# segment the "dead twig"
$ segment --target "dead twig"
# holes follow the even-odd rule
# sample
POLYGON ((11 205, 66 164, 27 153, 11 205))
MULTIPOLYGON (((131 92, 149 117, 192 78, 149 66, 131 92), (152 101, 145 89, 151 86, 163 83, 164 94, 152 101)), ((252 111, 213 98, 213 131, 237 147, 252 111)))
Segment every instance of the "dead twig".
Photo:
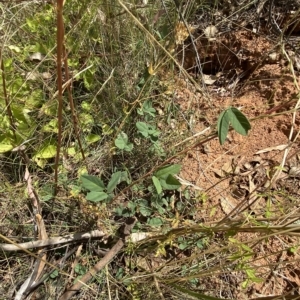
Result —
POLYGON ((14 251, 18 251, 26 249, 41 248, 49 246, 60 245, 58 244, 74 243, 83 240, 94 239, 98 238, 98 239, 105 236, 104 232, 99 230, 95 230, 90 232, 85 233, 81 232, 80 233, 76 233, 62 237, 55 237, 43 240, 39 240, 22 243, 16 244, 0 244, 0 248, 1 250, 10 252, 14 251))
POLYGON ((126 236, 128 236, 136 221, 136 219, 131 219, 129 224, 125 224, 120 237, 118 241, 104 257, 93 267, 78 281, 72 286, 69 288, 67 290, 59 299, 60 300, 67 300, 71 298, 75 293, 79 291, 84 284, 85 282, 85 284, 94 276, 101 270, 118 254, 125 244, 125 240, 126 236))
MULTIPOLYGON (((26 297, 28 297, 30 293, 31 293, 35 290, 47 279, 48 279, 55 269, 51 269, 47 274, 43 275, 43 277, 38 281, 31 285, 31 287, 27 289, 25 296, 26 297)), ((61 268, 63 264, 66 260, 67 259, 75 253, 77 248, 75 247, 64 255, 65 256, 53 263, 54 266, 57 266, 61 268)))

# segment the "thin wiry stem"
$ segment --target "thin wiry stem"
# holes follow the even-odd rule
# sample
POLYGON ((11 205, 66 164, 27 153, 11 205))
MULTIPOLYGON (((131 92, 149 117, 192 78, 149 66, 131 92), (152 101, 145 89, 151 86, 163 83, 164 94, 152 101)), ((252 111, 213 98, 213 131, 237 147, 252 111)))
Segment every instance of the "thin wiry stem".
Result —
POLYGON ((63 101, 62 97, 63 93, 63 83, 62 74, 63 48, 64 32, 63 9, 63 0, 57 0, 57 74, 58 96, 58 111, 57 115, 58 119, 58 130, 57 145, 55 161, 55 173, 54 177, 55 187, 55 195, 57 191, 58 177, 58 167, 60 155, 60 151, 62 138, 62 119, 63 101))

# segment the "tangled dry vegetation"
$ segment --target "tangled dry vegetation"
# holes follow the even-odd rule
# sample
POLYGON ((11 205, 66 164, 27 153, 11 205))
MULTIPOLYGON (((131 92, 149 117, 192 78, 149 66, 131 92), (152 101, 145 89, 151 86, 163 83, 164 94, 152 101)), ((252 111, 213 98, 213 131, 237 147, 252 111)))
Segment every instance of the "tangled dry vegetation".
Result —
POLYGON ((249 0, 184 1, 160 0, 146 1, 99 0, 15 1, 0 1, 1 22, 0 154, 0 299, 282 299, 300 299, 299 226, 300 189, 299 120, 299 94, 300 49, 299 1, 249 0))

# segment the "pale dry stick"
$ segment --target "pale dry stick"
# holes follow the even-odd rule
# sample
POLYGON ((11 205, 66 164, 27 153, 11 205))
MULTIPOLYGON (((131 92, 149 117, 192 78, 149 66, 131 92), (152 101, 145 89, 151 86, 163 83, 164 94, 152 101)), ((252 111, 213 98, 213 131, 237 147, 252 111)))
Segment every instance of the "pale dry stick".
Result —
MULTIPOLYGON (((47 274, 43 275, 43 277, 38 281, 31 286, 30 289, 27 290, 27 294, 24 296, 26 297, 42 284, 45 280, 49 278, 49 277, 53 272, 55 270, 51 270, 50 268, 50 270, 47 274)), ((66 253, 62 258, 52 264, 60 268, 62 268, 65 261, 67 259, 71 256, 76 252, 76 247, 66 253)))
MULTIPOLYGON (((78 264, 80 255, 82 251, 83 245, 82 243, 78 248, 75 255, 75 258, 71 266, 71 270, 70 275, 73 276, 74 274, 76 265, 78 264)), ((71 284, 71 280, 70 279, 72 278, 69 278, 68 282, 70 283, 68 284, 71 284)))
MULTIPOLYGON (((27 165, 26 164, 26 168, 24 178, 27 184, 27 190, 30 200, 31 198, 35 224, 36 224, 38 235, 38 241, 48 239, 48 235, 47 234, 42 216, 42 212, 39 198, 33 186, 31 175, 29 172, 27 165)), ((39 280, 43 271, 45 266, 45 262, 47 261, 47 253, 43 249, 39 249, 37 253, 39 257, 36 261, 34 265, 33 271, 31 272, 29 276, 23 283, 19 289, 16 293, 15 300, 19 300, 23 298, 23 297, 35 282, 39 280)), ((24 152, 22 156, 22 150, 19 151, 23 158, 25 158, 25 162, 27 163, 28 158, 24 152)))
POLYGON ((190 186, 194 188, 196 190, 203 191, 203 188, 200 187, 195 184, 193 184, 190 182, 182 178, 177 175, 174 175, 175 178, 179 180, 180 184, 184 186, 190 186))
MULTIPOLYGON (((61 274, 67 277, 71 277, 74 281, 76 277, 72 277, 67 273, 61 270, 56 266, 44 260, 37 255, 27 249, 22 247, 22 244, 18 244, 13 241, 10 239, 4 236, 0 233, 0 239, 2 239, 9 243, 3 245, 8 245, 12 244, 14 245, 20 250, 39 260, 43 261, 46 265, 60 272, 60 274, 61 274)), ((88 286, 83 282, 82 282, 79 280, 81 283, 89 289, 94 291, 94 289, 88 286)), ((40 242, 44 242, 42 241, 37 241, 40 242)), ((16 251, 15 249, 14 251, 16 251)))
POLYGON ((28 277, 23 283, 18 290, 15 295, 14 300, 20 300, 24 298, 24 297, 28 292, 31 289, 32 285, 36 283, 36 280, 38 280, 39 267, 41 263, 46 261, 46 257, 44 257, 45 253, 40 253, 41 258, 35 261, 33 269, 28 277))
MULTIPOLYGON (((54 237, 47 239, 43 240, 39 240, 21 243, 18 244, 11 241, 11 243, 4 244, 4 243, 0 244, 0 250, 10 252, 37 248, 41 248, 49 246, 59 245, 64 244, 75 243, 83 240, 96 239, 102 238, 106 235, 103 231, 95 230, 94 231, 83 233, 85 232, 81 232, 68 235, 61 237, 54 237)), ((0 237, 2 237, 1 234, 0 237)))
POLYGON ((162 292, 157 279, 155 275, 153 276, 155 284, 155 285, 159 294, 159 295, 161 299, 161 300, 165 300, 165 298, 162 292))
POLYGON ((83 285, 83 282, 85 286, 87 282, 107 265, 121 250, 125 244, 126 242, 125 238, 129 235, 136 222, 136 219, 130 219, 131 223, 129 224, 125 224, 123 230, 123 232, 121 232, 121 236, 117 242, 107 253, 97 264, 93 267, 78 281, 72 286, 69 288, 67 290, 59 299, 60 300, 66 300, 70 299, 73 295, 79 291, 83 285))
POLYGON ((208 127, 206 128, 200 132, 199 132, 188 138, 187 138, 184 140, 174 145, 174 147, 178 147, 178 146, 191 140, 199 136, 204 134, 206 132, 212 128, 208 127))
POLYGON ((280 176, 284 167, 288 154, 290 150, 290 147, 297 139, 299 135, 300 131, 299 130, 296 136, 292 141, 293 136, 295 123, 296 119, 297 110, 299 109, 300 105, 300 88, 297 80, 297 76, 295 74, 293 63, 290 58, 286 51, 285 52, 284 43, 282 46, 282 51, 284 55, 288 61, 290 69, 291 72, 293 77, 294 85, 296 87, 298 94, 298 100, 294 108, 294 110, 292 118, 292 122, 289 135, 289 144, 291 145, 285 149, 284 153, 280 166, 276 171, 270 182, 271 185, 275 184, 277 180, 280 176))
POLYGON ((108 265, 105 266, 106 279, 108 294, 108 296, 109 300, 112 300, 111 296, 110 287, 108 275, 108 265))
POLYGON ((196 88, 199 92, 203 92, 203 90, 199 85, 187 72, 175 58, 170 54, 168 50, 163 47, 156 39, 143 25, 129 10, 121 0, 118 0, 119 3, 131 17, 136 23, 141 30, 165 53, 176 65, 181 71, 190 81, 192 83, 193 83, 196 88))

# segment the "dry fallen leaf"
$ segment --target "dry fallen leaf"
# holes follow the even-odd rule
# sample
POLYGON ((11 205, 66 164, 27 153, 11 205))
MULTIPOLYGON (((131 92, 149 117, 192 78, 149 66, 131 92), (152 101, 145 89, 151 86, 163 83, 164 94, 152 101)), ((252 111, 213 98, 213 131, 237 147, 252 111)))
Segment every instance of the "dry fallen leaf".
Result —
POLYGON ((232 211, 236 206, 236 204, 232 201, 228 199, 230 198, 225 197, 221 197, 220 200, 220 204, 222 209, 224 213, 228 215, 228 213, 229 215, 232 211))
MULTIPOLYGON (((175 27, 175 41, 177 45, 183 44, 186 39, 188 38, 189 34, 189 33, 184 23, 182 22, 178 22, 175 27)), ((192 34, 197 27, 195 27, 188 25, 188 29, 192 34)))

